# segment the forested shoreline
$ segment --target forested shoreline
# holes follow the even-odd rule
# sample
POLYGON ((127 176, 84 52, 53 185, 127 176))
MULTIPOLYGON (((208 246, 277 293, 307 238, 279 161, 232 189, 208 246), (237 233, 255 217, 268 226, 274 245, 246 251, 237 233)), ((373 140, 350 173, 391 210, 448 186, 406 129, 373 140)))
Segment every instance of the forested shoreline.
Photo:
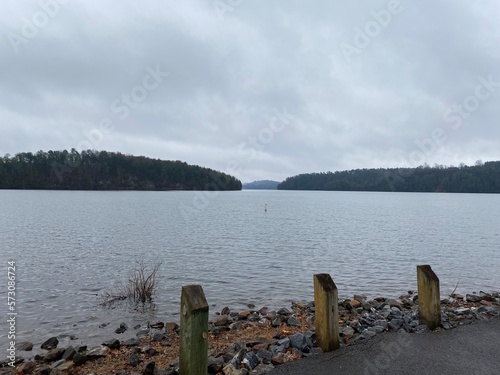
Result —
POLYGON ((73 149, 69 151, 39 151, 35 153, 27 152, 18 153, 14 156, 6 155, 0 158, 0 189, 107 190, 241 190, 242 186, 241 182, 233 176, 207 168, 189 164, 179 161, 168 161, 138 156, 127 155, 117 152, 86 150, 79 152, 73 149))
POLYGON ((383 191, 406 192, 444 192, 467 193, 500 193, 500 161, 490 161, 483 163, 479 162, 473 166, 460 165, 459 167, 449 167, 439 166, 431 167, 426 165, 415 168, 395 168, 361 169, 332 172, 302 174, 288 178, 277 186, 279 190, 323 190, 346 191, 383 191))

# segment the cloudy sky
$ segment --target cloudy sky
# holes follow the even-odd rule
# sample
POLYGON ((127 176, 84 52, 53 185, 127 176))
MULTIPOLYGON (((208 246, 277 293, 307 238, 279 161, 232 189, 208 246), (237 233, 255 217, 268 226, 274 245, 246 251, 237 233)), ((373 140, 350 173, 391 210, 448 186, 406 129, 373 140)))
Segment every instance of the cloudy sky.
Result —
POLYGON ((259 179, 281 179, 301 173, 372 167, 415 166, 422 164, 472 164, 477 160, 500 160, 500 2, 495 0, 469 1, 364 0, 356 1, 239 0, 95 1, 59 0, 24 1, 2 1, 0 59, 0 155, 29 151, 91 148, 164 159, 181 160, 234 174, 244 182, 259 179))

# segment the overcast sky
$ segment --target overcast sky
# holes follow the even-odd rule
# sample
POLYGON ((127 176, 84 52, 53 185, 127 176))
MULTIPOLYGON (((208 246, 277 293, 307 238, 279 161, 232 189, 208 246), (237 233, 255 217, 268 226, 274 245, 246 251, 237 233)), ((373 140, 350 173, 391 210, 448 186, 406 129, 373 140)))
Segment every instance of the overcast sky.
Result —
POLYGON ((472 164, 477 160, 500 160, 500 2, 493 0, 473 1, 395 1, 340 1, 254 0, 100 1, 55 0, 29 1, 3 0, 0 18, 0 154, 69 149, 97 149, 164 159, 180 160, 234 174, 244 182, 260 179, 282 179, 301 173, 376 167, 415 166, 422 164, 472 164))

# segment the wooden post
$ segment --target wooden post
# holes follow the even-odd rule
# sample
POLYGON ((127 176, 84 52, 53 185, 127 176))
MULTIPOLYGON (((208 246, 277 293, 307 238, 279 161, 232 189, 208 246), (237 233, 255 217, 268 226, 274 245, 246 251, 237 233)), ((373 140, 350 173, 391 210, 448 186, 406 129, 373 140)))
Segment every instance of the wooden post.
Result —
POLYGON ((439 279, 432 270, 430 265, 418 265, 417 270, 418 296, 419 314, 420 323, 427 325, 429 329, 433 330, 439 327, 441 322, 440 295, 439 279))
POLYGON ((180 366, 179 375, 207 375, 208 331, 208 305, 202 287, 199 285, 182 286, 181 301, 180 338, 180 348, 179 363, 180 366))
POLYGON ((338 299, 338 291, 336 286, 329 274, 316 274, 314 277, 314 290, 315 312, 315 321, 317 341, 320 348, 325 352, 332 351, 340 347, 339 336, 339 322, 338 299))

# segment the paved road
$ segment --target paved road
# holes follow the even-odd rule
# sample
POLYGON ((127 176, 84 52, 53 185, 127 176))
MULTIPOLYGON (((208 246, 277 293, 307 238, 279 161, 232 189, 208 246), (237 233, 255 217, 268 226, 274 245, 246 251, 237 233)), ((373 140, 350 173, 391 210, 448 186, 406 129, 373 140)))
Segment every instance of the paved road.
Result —
POLYGON ((363 344, 347 347, 331 353, 321 354, 282 365, 269 373, 271 375, 321 375, 339 374, 346 375, 411 374, 440 375, 477 374, 500 375, 500 319, 497 318, 486 322, 479 322, 448 331, 428 332, 419 334, 397 333, 391 333, 379 335, 363 344))

